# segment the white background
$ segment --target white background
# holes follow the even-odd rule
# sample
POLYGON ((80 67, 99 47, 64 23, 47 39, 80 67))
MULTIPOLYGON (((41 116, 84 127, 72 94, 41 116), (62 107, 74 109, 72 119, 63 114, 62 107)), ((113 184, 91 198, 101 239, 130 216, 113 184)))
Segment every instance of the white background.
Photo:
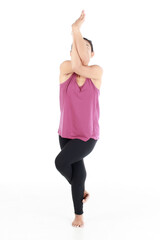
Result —
POLYGON ((159 167, 160 155, 160 46, 160 9, 157 0, 147 1, 137 0, 129 1, 35 1, 0 1, 0 8, 0 226, 0 240, 21 239, 70 239, 121 239, 125 240, 138 239, 160 239, 159 221, 160 181, 159 167), (88 65, 97 64, 102 66, 104 71, 100 93, 100 138, 93 152, 84 159, 87 172, 86 189, 90 194, 90 199, 84 205, 84 219, 85 227, 77 229, 71 226, 74 215, 70 186, 63 176, 55 168, 54 161, 60 150, 57 132, 60 118, 59 95, 59 66, 62 61, 70 59, 70 50, 72 42, 71 25, 80 15, 84 8, 86 16, 81 29, 82 36, 92 40, 95 54, 88 65))

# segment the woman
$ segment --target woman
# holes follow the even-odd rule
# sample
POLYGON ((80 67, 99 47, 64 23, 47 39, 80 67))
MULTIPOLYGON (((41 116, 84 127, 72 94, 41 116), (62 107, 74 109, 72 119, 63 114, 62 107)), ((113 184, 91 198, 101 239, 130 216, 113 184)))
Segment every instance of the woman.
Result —
POLYGON ((80 227, 84 226, 83 215, 83 205, 89 197, 89 193, 85 189, 86 170, 83 159, 93 150, 99 138, 99 103, 98 98, 99 98, 101 82, 103 70, 100 66, 96 65, 88 66, 90 59, 94 54, 92 42, 85 38, 83 38, 80 32, 80 26, 84 21, 85 15, 83 10, 81 15, 73 25, 72 23, 72 31, 73 41, 72 48, 70 52, 71 60, 64 61, 60 66, 60 105, 61 113, 58 134, 61 151, 57 156, 55 160, 55 165, 58 171, 64 176, 71 186, 75 217, 71 225, 80 227))

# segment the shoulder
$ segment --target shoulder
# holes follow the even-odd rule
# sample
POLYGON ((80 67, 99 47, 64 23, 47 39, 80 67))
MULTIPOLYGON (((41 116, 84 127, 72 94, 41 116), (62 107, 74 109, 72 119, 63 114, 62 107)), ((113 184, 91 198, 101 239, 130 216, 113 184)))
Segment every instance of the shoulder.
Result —
POLYGON ((60 63, 60 68, 67 65, 71 65, 71 60, 66 60, 60 63))
POLYGON ((97 73, 97 75, 92 77, 91 80, 97 89, 98 88, 100 90, 102 82, 103 70, 103 68, 99 65, 91 65, 90 67, 96 71, 97 73))
POLYGON ((71 60, 67 60, 63 61, 60 65, 60 72, 63 74, 67 74, 71 72, 72 72, 72 67, 71 60))
POLYGON ((92 65, 90 66, 93 70, 94 68, 94 72, 97 72, 98 78, 96 77, 91 79, 102 81, 100 80, 102 80, 103 72, 103 68, 99 65, 92 65))
POLYGON ((103 68, 99 65, 92 65, 88 66, 90 69, 92 73, 90 76, 91 81, 92 81, 96 88, 98 88, 100 90, 102 82, 103 70, 103 68))
POLYGON ((91 67, 96 68, 101 71, 103 71, 103 68, 99 65, 91 65, 91 67))
POLYGON ((60 72, 59 79, 60 83, 64 82, 68 77, 69 74, 70 76, 73 72, 72 66, 71 64, 71 60, 67 60, 63 61, 60 65, 60 72))

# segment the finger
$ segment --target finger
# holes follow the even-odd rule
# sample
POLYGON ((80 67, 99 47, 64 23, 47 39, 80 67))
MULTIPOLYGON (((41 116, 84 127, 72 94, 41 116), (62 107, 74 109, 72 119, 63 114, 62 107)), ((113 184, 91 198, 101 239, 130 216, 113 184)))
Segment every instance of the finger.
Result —
POLYGON ((82 16, 85 16, 84 10, 82 13, 82 16))
POLYGON ((80 19, 83 19, 85 16, 86 15, 81 15, 80 19))
POLYGON ((83 18, 84 14, 82 13, 80 17, 81 18, 83 18))
POLYGON ((82 16, 86 15, 85 14, 83 9, 81 15, 82 16))

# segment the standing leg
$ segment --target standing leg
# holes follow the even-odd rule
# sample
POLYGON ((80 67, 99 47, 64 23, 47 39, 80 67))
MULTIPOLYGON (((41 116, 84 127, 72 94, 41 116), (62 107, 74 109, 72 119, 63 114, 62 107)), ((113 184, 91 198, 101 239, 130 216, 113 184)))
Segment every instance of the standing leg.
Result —
POLYGON ((84 194, 85 186, 86 174, 87 176, 86 171, 84 163, 84 161, 83 159, 73 164, 72 165, 72 179, 71 186, 72 196, 74 207, 74 213, 78 215, 84 214, 83 213, 83 202, 82 202, 84 194))

